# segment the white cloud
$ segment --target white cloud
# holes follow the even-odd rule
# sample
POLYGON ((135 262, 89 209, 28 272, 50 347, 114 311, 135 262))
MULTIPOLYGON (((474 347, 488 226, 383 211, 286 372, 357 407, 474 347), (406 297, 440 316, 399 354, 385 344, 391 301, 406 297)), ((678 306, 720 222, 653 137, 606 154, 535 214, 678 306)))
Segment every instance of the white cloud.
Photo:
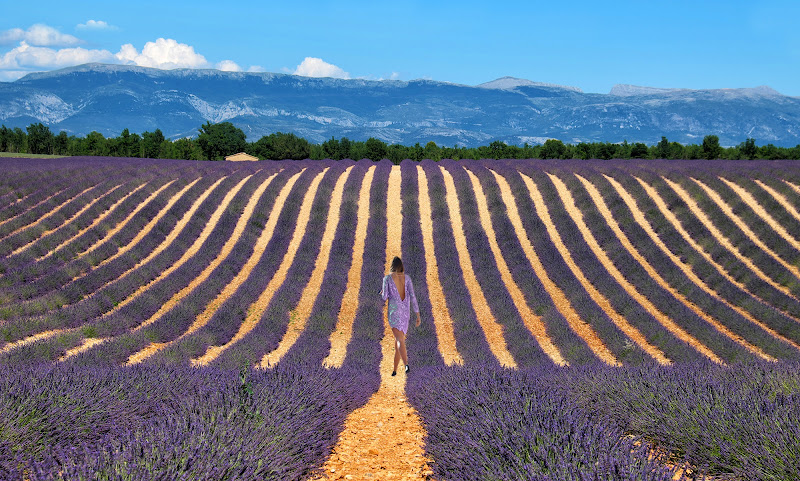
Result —
POLYGON ((35 46, 74 46, 83 43, 81 40, 71 35, 61 33, 56 28, 41 24, 36 24, 25 30, 18 28, 14 28, 0 33, 0 45, 7 45, 22 42, 35 46))
POLYGON ((116 30, 119 28, 104 21, 100 20, 95 20, 89 19, 86 23, 78 24, 75 29, 82 30, 116 30))
POLYGON ((60 68, 93 62, 112 62, 115 56, 106 50, 91 50, 80 47, 59 49, 58 50, 46 47, 30 46, 24 40, 19 46, 4 54, 0 58, 0 70, 8 71, 37 70, 45 70, 55 68, 60 68))
POLYGON ((121 47, 120 52, 115 55, 118 60, 123 63, 163 69, 186 68, 206 68, 210 65, 203 55, 196 53, 192 46, 180 43, 173 39, 158 38, 155 42, 147 42, 140 53, 132 44, 126 44, 121 47))
POLYGON ((242 67, 241 67, 236 63, 230 60, 224 60, 215 64, 215 68, 222 71, 239 72, 243 71, 242 67))
POLYGON ((336 78, 349 79, 350 77, 349 73, 337 66, 326 62, 319 58, 310 57, 306 57, 301 64, 297 66, 293 73, 296 75, 311 77, 331 77, 336 78))
POLYGON ((267 70, 262 67, 263 66, 256 65, 252 65, 246 70, 249 72, 264 72, 267 70))

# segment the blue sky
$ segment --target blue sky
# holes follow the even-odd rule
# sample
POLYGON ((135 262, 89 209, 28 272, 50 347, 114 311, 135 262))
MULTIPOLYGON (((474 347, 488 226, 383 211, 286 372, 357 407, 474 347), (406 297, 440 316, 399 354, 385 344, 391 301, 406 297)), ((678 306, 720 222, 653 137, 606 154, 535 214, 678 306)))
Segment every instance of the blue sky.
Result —
POLYGON ((758 2, 728 1, 617 2, 575 1, 397 1, 393 2, 347 1, 242 2, 204 1, 71 2, 40 0, 33 4, 1 0, 0 9, 0 81, 11 81, 30 71, 42 71, 94 61, 134 64, 164 68, 187 67, 298 73, 303 75, 377 79, 394 78, 406 80, 426 78, 472 85, 507 76, 580 87, 585 91, 606 93, 616 83, 661 87, 728 88, 768 85, 785 94, 800 97, 800 30, 793 24, 800 15, 800 2, 770 0, 758 2))

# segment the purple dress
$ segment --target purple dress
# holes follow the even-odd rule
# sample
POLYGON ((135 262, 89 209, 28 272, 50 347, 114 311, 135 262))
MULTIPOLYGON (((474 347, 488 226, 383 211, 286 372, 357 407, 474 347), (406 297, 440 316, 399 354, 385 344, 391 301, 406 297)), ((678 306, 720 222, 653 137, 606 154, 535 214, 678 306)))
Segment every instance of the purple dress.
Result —
POLYGON ((389 300, 388 307, 388 320, 391 327, 399 329, 406 335, 409 325, 410 311, 413 306, 415 314, 419 312, 419 309, 412 282, 409 276, 405 274, 405 299, 401 299, 397 287, 394 282, 391 274, 384 276, 382 286, 381 295, 383 300, 389 300))

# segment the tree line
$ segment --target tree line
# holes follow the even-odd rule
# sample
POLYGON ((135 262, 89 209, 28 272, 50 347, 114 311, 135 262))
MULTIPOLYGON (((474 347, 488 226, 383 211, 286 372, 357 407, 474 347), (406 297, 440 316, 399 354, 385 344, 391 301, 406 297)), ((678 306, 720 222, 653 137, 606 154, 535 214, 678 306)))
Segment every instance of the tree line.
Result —
POLYGON ((25 129, 0 127, 0 152, 84 156, 103 156, 206 160, 221 160, 227 155, 239 152, 246 152, 262 160, 305 159, 370 159, 375 161, 386 158, 398 164, 402 159, 421 160, 501 158, 517 159, 530 158, 554 159, 730 159, 800 160, 800 144, 794 147, 782 147, 769 144, 758 146, 755 139, 749 138, 734 147, 722 147, 717 135, 706 135, 700 144, 683 144, 669 140, 665 137, 653 145, 637 142, 633 143, 587 142, 568 144, 552 138, 541 144, 509 145, 500 141, 477 147, 441 146, 432 141, 424 145, 417 143, 412 146, 389 144, 373 137, 365 141, 350 140, 346 137, 329 139, 318 145, 294 134, 278 132, 263 136, 255 142, 248 142, 244 132, 229 122, 213 124, 208 122, 200 127, 198 138, 167 139, 158 128, 154 132, 130 133, 126 127, 118 137, 106 137, 95 130, 84 137, 66 134, 63 130, 56 135, 42 123, 32 124, 25 129))

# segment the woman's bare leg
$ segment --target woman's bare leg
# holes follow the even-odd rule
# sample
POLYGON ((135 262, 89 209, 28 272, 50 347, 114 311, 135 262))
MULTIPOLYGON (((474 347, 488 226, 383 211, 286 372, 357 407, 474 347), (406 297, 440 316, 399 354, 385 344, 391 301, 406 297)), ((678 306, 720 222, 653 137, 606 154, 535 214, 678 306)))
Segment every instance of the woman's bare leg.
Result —
POLYGON ((400 358, 402 358, 404 365, 408 365, 407 353, 406 349, 405 338, 405 334, 401 331, 395 328, 391 328, 395 337, 396 344, 395 345, 396 351, 395 349, 394 369, 396 372, 400 358))

